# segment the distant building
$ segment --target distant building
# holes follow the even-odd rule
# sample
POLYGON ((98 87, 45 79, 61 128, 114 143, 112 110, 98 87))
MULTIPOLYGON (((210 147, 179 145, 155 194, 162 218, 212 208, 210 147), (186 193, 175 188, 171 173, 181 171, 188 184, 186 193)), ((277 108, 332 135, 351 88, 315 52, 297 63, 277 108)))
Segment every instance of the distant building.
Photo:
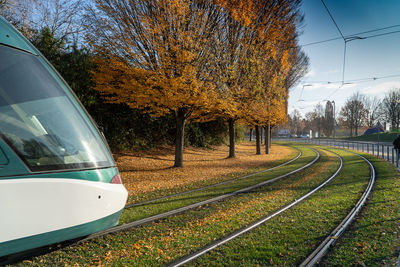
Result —
POLYGON ((290 135, 290 131, 286 129, 282 129, 278 130, 278 134, 277 132, 278 137, 289 137, 290 135))
POLYGON ((385 132, 382 127, 372 127, 374 128, 369 128, 362 134, 365 135, 374 134, 376 133, 385 132))

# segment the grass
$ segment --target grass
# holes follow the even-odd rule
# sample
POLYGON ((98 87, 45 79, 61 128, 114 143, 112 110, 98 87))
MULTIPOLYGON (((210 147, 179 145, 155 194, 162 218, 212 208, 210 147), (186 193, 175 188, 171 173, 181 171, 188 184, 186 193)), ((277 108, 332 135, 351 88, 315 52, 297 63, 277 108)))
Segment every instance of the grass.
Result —
POLYGON ((278 216, 251 232, 213 251, 194 261, 191 265, 198 265, 245 266, 270 265, 287 266, 298 265, 336 226, 358 200, 365 188, 369 179, 368 165, 359 158, 345 152, 339 152, 344 158, 345 164, 341 173, 325 187, 298 205, 278 216))
POLYGON ((125 186, 130 194, 128 203, 132 203, 139 202, 192 189, 241 176, 247 174, 275 166, 287 161, 296 156, 298 152, 290 147, 278 145, 272 145, 271 154, 255 155, 255 143, 245 142, 237 146, 237 157, 232 159, 226 159, 228 146, 222 146, 211 149, 186 148, 184 154, 184 168, 172 168, 174 155, 172 147, 166 147, 143 152, 133 152, 117 155, 117 164, 120 170, 125 186))
POLYGON ((345 266, 352 265, 375 266, 394 266, 399 255, 400 239, 400 180, 399 173, 395 167, 380 159, 367 155, 363 155, 371 160, 375 167, 377 172, 377 181, 366 207, 362 211, 357 220, 345 234, 341 238, 323 262, 323 265, 345 266))
POLYGON ((292 171, 312 161, 315 157, 315 153, 309 149, 301 149, 303 153, 300 158, 290 164, 265 173, 260 174, 239 180, 233 181, 229 183, 190 193, 174 197, 164 199, 140 206, 134 207, 124 210, 124 211, 120 219, 120 223, 124 223, 144 218, 181 207, 192 204, 197 202, 215 197, 219 195, 230 193, 249 186, 265 181, 292 171))
MULTIPOLYGON (((343 139, 351 141, 378 141, 378 134, 376 133, 377 134, 363 135, 358 136, 343 138, 343 139)), ((394 132, 386 132, 384 133, 379 133, 379 141, 382 142, 393 142, 395 138, 396 139, 399 134, 400 133, 394 132)))
POLYGON ((263 216, 283 205, 292 201, 330 176, 336 169, 339 161, 330 155, 323 154, 321 160, 311 167, 299 173, 292 175, 288 178, 250 193, 242 194, 224 201, 212 204, 200 209, 195 209, 173 217, 168 218, 159 222, 136 228, 131 231, 104 237, 81 245, 68 248, 35 258, 29 262, 23 262, 27 264, 44 266, 67 265, 114 265, 137 266, 158 266, 191 252, 263 216))

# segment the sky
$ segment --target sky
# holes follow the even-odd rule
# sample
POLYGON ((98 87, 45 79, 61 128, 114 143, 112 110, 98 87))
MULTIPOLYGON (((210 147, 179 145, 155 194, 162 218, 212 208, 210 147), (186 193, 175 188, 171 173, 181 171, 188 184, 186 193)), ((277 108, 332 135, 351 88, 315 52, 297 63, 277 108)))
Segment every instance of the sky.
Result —
POLYGON ((302 78, 298 84, 290 90, 289 99, 289 113, 296 109, 304 116, 307 112, 312 111, 315 105, 319 103, 325 106, 327 100, 335 101, 337 115, 347 99, 356 92, 373 97, 383 98, 388 91, 394 88, 400 88, 400 1, 396 0, 323 0, 327 6, 340 30, 345 37, 367 31, 398 25, 389 29, 356 35, 362 37, 395 31, 399 32, 382 36, 360 40, 356 40, 347 42, 344 78, 344 85, 342 85, 344 46, 344 40, 342 39, 314 45, 304 45, 311 43, 334 38, 342 37, 325 8, 321 0, 303 0, 301 10, 305 17, 304 23, 300 28, 301 34, 299 40, 303 50, 308 56, 310 61, 309 71, 306 76, 302 78), (392 75, 398 75, 397 77, 355 82, 351 80, 370 78, 377 78, 392 75))

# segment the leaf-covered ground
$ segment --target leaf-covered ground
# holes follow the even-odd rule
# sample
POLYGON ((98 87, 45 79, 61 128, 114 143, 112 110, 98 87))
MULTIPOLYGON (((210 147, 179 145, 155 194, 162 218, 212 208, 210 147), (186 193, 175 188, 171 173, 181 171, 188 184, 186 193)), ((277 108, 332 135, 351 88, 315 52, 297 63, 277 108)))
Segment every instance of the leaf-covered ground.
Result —
POLYGON ((299 153, 292 148, 285 146, 273 144, 269 155, 264 154, 260 155, 255 155, 255 146, 254 142, 244 142, 236 146, 236 158, 227 159, 228 146, 220 146, 210 149, 190 148, 186 148, 184 152, 184 168, 172 168, 174 157, 174 151, 172 147, 167 147, 144 151, 117 155, 117 164, 120 171, 124 184, 128 191, 130 196, 129 202, 134 202, 158 196, 186 190, 190 188, 197 187, 223 179, 231 179, 238 176, 274 166, 295 157, 299 153))
POLYGON ((308 148, 299 147, 302 152, 301 157, 287 165, 248 177, 241 179, 230 181, 227 183, 210 187, 193 192, 190 192, 183 195, 169 197, 139 206, 135 206, 128 209, 125 209, 120 219, 120 223, 125 223, 154 215, 171 210, 185 206, 208 199, 232 192, 266 181, 275 177, 283 175, 304 166, 316 158, 316 153, 308 148))

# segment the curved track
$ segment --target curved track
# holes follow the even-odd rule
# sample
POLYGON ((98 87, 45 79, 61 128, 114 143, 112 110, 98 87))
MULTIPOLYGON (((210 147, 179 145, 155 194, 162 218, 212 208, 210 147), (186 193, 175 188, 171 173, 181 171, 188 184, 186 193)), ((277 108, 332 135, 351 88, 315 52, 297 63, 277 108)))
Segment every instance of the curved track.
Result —
POLYGON ((313 266, 317 264, 324 256, 330 248, 346 229, 353 220, 356 215, 364 204, 370 194, 375 181, 375 170, 371 162, 364 157, 356 153, 348 151, 347 152, 351 153, 360 157, 365 161, 366 161, 370 168, 371 175, 370 180, 366 189, 359 200, 352 209, 347 215, 344 219, 312 253, 299 265, 301 266, 313 266))
POLYGON ((229 193, 225 194, 209 199, 176 209, 163 213, 138 220, 128 223, 117 226, 101 232, 95 233, 79 241, 79 243, 111 233, 115 233, 127 230, 128 229, 155 221, 174 215, 181 213, 185 211, 216 202, 239 194, 246 193, 258 188, 274 182, 293 174, 305 169, 309 167, 315 163, 320 157, 319 152, 311 148, 316 154, 316 157, 312 161, 301 167, 290 172, 260 183, 229 193))
POLYGON ((280 167, 282 167, 291 163, 299 158, 302 154, 301 150, 295 147, 290 146, 295 149, 299 152, 297 156, 294 158, 288 161, 276 166, 260 171, 243 176, 232 179, 227 180, 213 184, 198 188, 181 192, 175 194, 167 195, 162 197, 149 200, 137 203, 129 204, 125 206, 125 209, 127 209, 138 206, 142 206, 147 204, 161 200, 167 199, 167 198, 179 196, 190 193, 203 190, 205 189, 214 187, 232 182, 243 179, 247 178, 276 169, 280 167))
POLYGON ((189 262, 214 249, 228 242, 245 233, 250 231, 283 212, 292 207, 296 205, 316 192, 326 185, 328 183, 339 174, 343 166, 343 159, 336 153, 332 152, 340 159, 340 165, 336 172, 324 182, 306 194, 287 205, 286 205, 267 216, 258 220, 247 226, 234 232, 231 234, 221 239, 214 242, 199 250, 168 265, 169 267, 173 267, 180 266, 189 262))

